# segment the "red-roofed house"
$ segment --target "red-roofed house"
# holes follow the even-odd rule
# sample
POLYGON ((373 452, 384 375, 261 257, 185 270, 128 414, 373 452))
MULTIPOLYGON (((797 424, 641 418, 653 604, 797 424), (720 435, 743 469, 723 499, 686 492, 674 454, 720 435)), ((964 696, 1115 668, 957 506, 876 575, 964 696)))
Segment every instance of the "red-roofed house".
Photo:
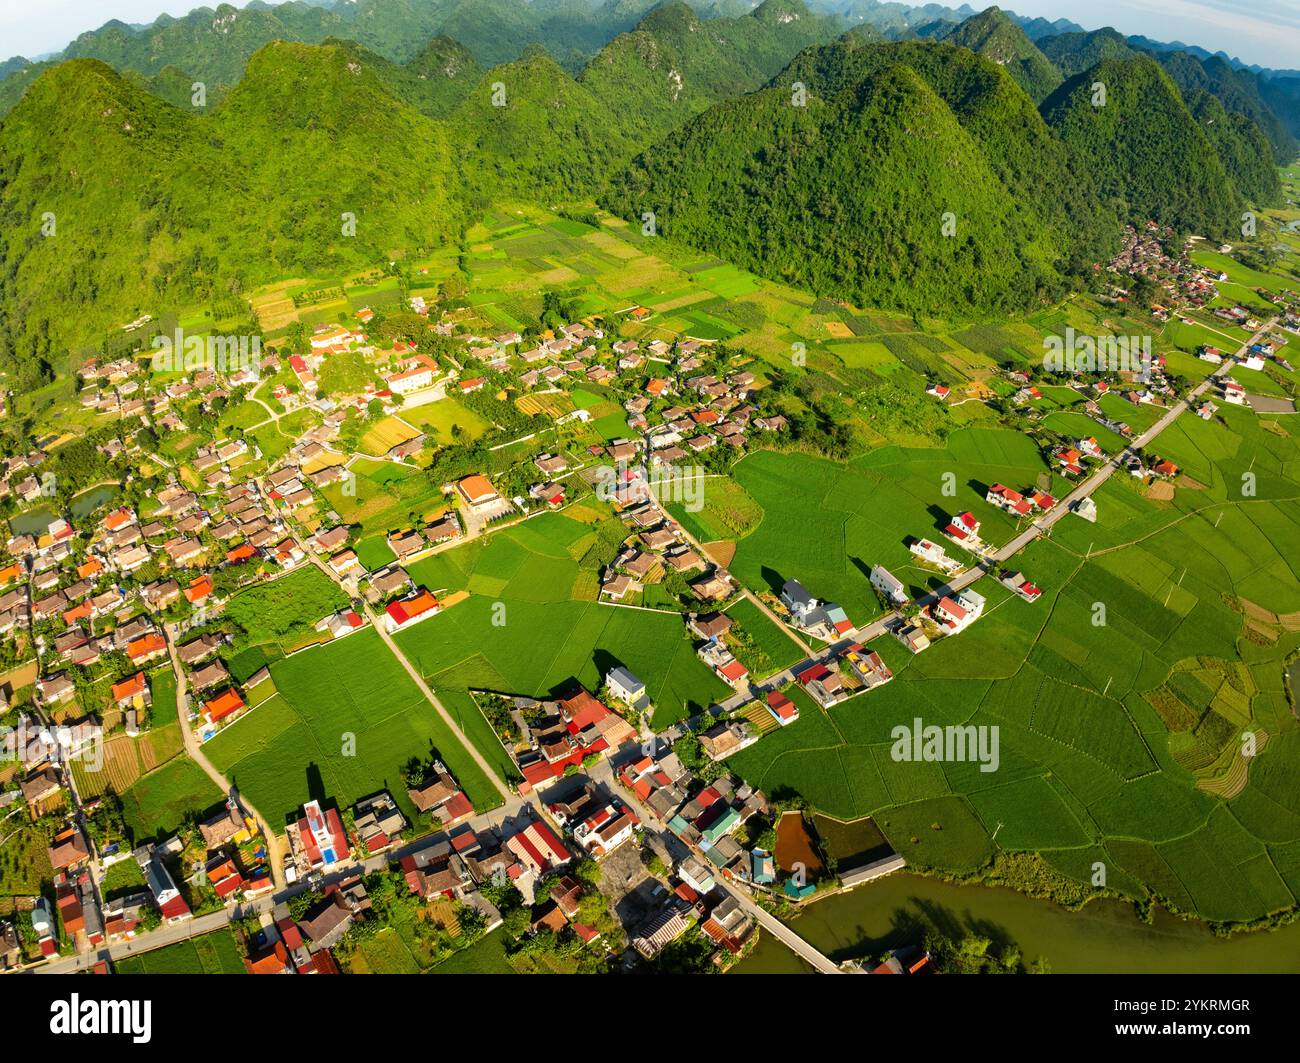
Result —
POLYGON ((408 598, 390 603, 385 610, 386 616, 384 622, 390 632, 435 615, 440 611, 440 603, 427 590, 421 589, 418 593, 408 598))
POLYGON ((204 703, 204 716, 213 724, 240 711, 245 707, 245 703, 238 693, 234 689, 230 689, 215 698, 204 703))
POLYGON ((506 840, 505 846, 521 863, 540 876, 567 865, 571 859, 571 854, 550 828, 543 822, 537 821, 530 824, 521 831, 506 840))
POLYGON ((771 691, 767 696, 767 709, 781 726, 785 726, 796 721, 799 715, 797 706, 784 694, 778 691, 771 691))

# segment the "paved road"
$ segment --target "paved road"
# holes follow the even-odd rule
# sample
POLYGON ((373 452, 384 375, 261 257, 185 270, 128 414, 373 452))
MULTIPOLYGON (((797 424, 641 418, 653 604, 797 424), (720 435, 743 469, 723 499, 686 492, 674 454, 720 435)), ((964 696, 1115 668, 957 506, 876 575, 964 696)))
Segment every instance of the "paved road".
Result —
POLYGON ((267 855, 275 886, 282 889, 286 884, 282 855, 282 842, 280 836, 271 829, 268 821, 261 814, 206 757, 188 719, 186 700, 188 680, 177 650, 176 626, 164 624, 165 636, 176 681, 176 707, 186 753, 226 795, 235 797, 239 803, 256 821, 267 846, 267 855))

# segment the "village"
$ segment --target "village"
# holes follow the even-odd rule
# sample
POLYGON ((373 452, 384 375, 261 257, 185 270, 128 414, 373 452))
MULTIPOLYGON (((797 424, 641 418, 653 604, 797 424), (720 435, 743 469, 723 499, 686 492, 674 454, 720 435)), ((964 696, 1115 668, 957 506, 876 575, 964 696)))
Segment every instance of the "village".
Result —
MULTIPOLYGON (((145 349, 80 365, 78 403, 105 427, 82 446, 94 480, 65 484, 64 440, 5 459, 0 494, 13 515, 0 576, 0 632, 10 662, 33 672, 25 697, 4 690, 7 730, 0 814, 42 824, 55 877, 52 896, 34 895, 0 931, 4 966, 91 965, 102 948, 192 932, 189 923, 240 926, 244 967, 255 973, 332 973, 356 963, 358 944, 401 904, 437 905, 443 950, 503 926, 538 949, 584 950, 594 964, 700 964, 725 968, 751 948, 760 928, 788 936, 770 911, 899 869, 896 853, 819 880, 775 866, 773 833, 798 814, 727 771, 727 758, 800 719, 800 703, 827 711, 891 682, 894 674, 872 642, 891 638, 915 655, 977 623, 989 606, 975 585, 987 576, 1028 604, 1042 596, 1033 576, 1005 566, 1065 514, 1096 520, 1095 489, 1118 468, 1149 485, 1180 473, 1148 445, 1182 408, 1208 421, 1217 411, 1205 392, 1238 406, 1248 401, 1231 368, 1262 369, 1283 343, 1241 307, 1218 315, 1252 335, 1239 351, 1199 350, 1216 370, 1195 388, 1167 373, 1163 355, 1133 373, 1082 372, 1069 381, 1088 417, 1125 444, 1109 451, 1096 438, 1037 432, 1049 466, 1071 487, 1060 499, 1038 484, 984 484, 986 506, 1015 523, 1010 542, 985 542, 981 515, 966 509, 913 532, 907 549, 934 589, 917 597, 882 564, 869 567, 877 602, 820 601, 793 572, 777 590, 748 587, 688 529, 675 506, 737 457, 793 433, 776 387, 743 355, 706 339, 618 339, 617 323, 593 317, 525 334, 480 335, 416 296, 396 316, 362 308, 351 321, 317 324, 294 352, 255 349, 191 366, 157 362, 145 349), (313 572, 327 576, 336 609, 291 621, 303 650, 372 632, 411 671, 394 638, 463 605, 466 596, 412 577, 421 562, 537 517, 579 505, 609 507, 621 529, 591 593, 605 607, 675 610, 697 658, 732 693, 657 734, 646 684, 624 665, 609 667, 594 692, 577 683, 544 699, 536 691, 470 690, 485 718, 517 740, 507 747, 518 777, 499 808, 482 813, 436 756, 404 769, 404 791, 378 790, 342 807, 326 793, 294 810, 281 829, 265 817, 204 757, 203 748, 262 712, 277 688, 267 664, 235 670, 256 620, 231 607, 254 591, 313 572), (118 735, 137 740, 175 718, 186 750, 225 795, 216 811, 163 838, 131 839, 114 791, 82 797, 80 763, 118 735), (378 534, 338 513, 375 469, 433 478, 432 491, 378 534), (466 424, 500 411, 509 392, 551 421, 487 453, 417 418, 454 406, 466 424), (798 662, 755 680, 730 608, 743 599, 801 649, 798 662), (216 431, 225 410, 248 407, 284 440, 273 452, 244 428, 216 431), (1114 394, 1161 417, 1150 429, 1136 431, 1101 403, 1114 394), (166 454, 167 438, 198 437, 184 454, 166 454), (608 412, 573 401, 593 387, 608 412)), ((1158 243, 1131 233, 1119 268, 1172 282, 1169 295, 1198 306, 1213 284, 1202 272, 1162 261, 1158 243)), ((1001 381, 1034 424, 1042 375, 1007 368, 1001 381)), ((634 304, 618 316, 642 322, 653 312, 634 304)), ((933 382, 927 394, 946 405, 950 389, 933 382)), ((1282 326, 1296 328, 1293 299, 1282 326)))

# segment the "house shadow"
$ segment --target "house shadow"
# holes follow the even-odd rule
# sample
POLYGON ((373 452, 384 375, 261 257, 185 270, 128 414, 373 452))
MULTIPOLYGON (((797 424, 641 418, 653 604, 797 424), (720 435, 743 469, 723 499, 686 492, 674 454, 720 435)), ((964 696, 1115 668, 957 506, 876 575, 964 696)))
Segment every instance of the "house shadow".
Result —
POLYGON ((602 682, 607 675, 616 668, 622 667, 626 668, 625 663, 607 650, 598 648, 593 652, 593 663, 602 682))
POLYGON ((565 680, 552 686, 548 692, 546 700, 555 701, 573 696, 580 690, 586 688, 577 677, 571 676, 565 680))
POLYGON ((779 595, 787 580, 780 573, 768 566, 764 565, 761 569, 761 577, 763 581, 767 586, 771 593, 779 595))
POLYGON ((308 763, 306 770, 307 789, 310 800, 316 801, 323 806, 328 796, 319 765, 313 761, 308 763))

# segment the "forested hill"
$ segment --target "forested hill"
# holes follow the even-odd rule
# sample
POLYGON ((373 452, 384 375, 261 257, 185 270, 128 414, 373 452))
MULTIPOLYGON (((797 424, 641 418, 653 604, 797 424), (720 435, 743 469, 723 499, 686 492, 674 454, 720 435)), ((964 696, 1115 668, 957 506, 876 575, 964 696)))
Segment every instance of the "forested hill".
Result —
POLYGON ((273 43, 255 55, 242 82, 210 115, 178 109, 96 60, 71 60, 44 73, 0 127, 0 358, 58 362, 60 350, 150 310, 225 295, 273 278, 371 265, 386 260, 395 247, 414 252, 455 238, 466 214, 446 127, 391 96, 379 78, 342 47, 273 43), (342 233, 345 212, 356 217, 355 236, 342 233), (54 232, 43 235, 41 221, 54 217, 54 232))
POLYGON ((960 24, 943 38, 945 42, 970 49, 1004 67, 1032 99, 1039 102, 1062 82, 1062 75, 1047 58, 1030 40, 1023 29, 997 7, 991 7, 960 24))
POLYGON ((805 54, 768 90, 712 108, 675 137, 645 153, 616 181, 604 202, 629 218, 654 211, 664 234, 708 249, 757 271, 829 296, 920 313, 997 314, 1025 310, 1067 290, 1072 269, 1082 263, 1078 243, 1096 236, 1095 230, 1074 234, 1062 202, 1070 202, 1090 222, 1097 208, 1069 171, 1068 159, 1010 75, 991 61, 943 44, 866 45, 840 44, 805 54), (796 80, 813 92, 803 107, 791 102, 796 80))
MULTIPOLYGON (((122 74, 99 60, 78 59, 30 70, 31 88, 0 125, 0 356, 10 364, 49 361, 143 313, 229 296, 270 280, 362 269, 454 240, 492 201, 509 198, 588 209, 593 199, 633 219, 655 211, 663 232, 820 293, 917 312, 980 316, 1024 311, 1073 287, 1112 249, 1123 222, 1154 217, 1207 236, 1229 233, 1244 206, 1270 204, 1278 195, 1267 130, 1249 116, 1264 105, 1235 77, 1207 68, 1204 82, 1182 90, 1162 65, 1144 54, 1100 60, 1057 87, 1038 108, 1007 63, 944 40, 885 41, 861 26, 841 35, 838 21, 811 14, 800 0, 766 0, 744 15, 706 20, 684 3, 665 3, 611 40, 576 74, 536 42, 518 59, 488 67, 461 41, 441 35, 410 43, 404 64, 349 39, 264 45, 225 97, 194 105, 192 70, 176 66, 122 74), (1096 108, 1086 90, 1099 79, 1108 86, 1107 106, 1096 108), (340 231, 344 215, 356 218, 355 234, 340 231)), ((1092 54, 1098 41, 1077 41, 1053 54, 1092 54)), ((622 19, 638 0, 617 0, 605 15, 622 19)), ((558 18, 570 0, 532 4, 558 18)), ((1004 16, 985 13, 979 25, 997 28, 1004 16)))
POLYGON ((1129 220, 1149 218, 1192 232, 1220 236, 1234 230, 1244 202, 1210 140, 1192 116, 1174 83, 1155 60, 1141 56, 1126 60, 1105 60, 1062 85, 1043 105, 1043 116, 1078 160, 1097 193, 1115 214, 1129 220), (1095 86, 1104 85, 1104 104, 1099 106, 1095 86))

